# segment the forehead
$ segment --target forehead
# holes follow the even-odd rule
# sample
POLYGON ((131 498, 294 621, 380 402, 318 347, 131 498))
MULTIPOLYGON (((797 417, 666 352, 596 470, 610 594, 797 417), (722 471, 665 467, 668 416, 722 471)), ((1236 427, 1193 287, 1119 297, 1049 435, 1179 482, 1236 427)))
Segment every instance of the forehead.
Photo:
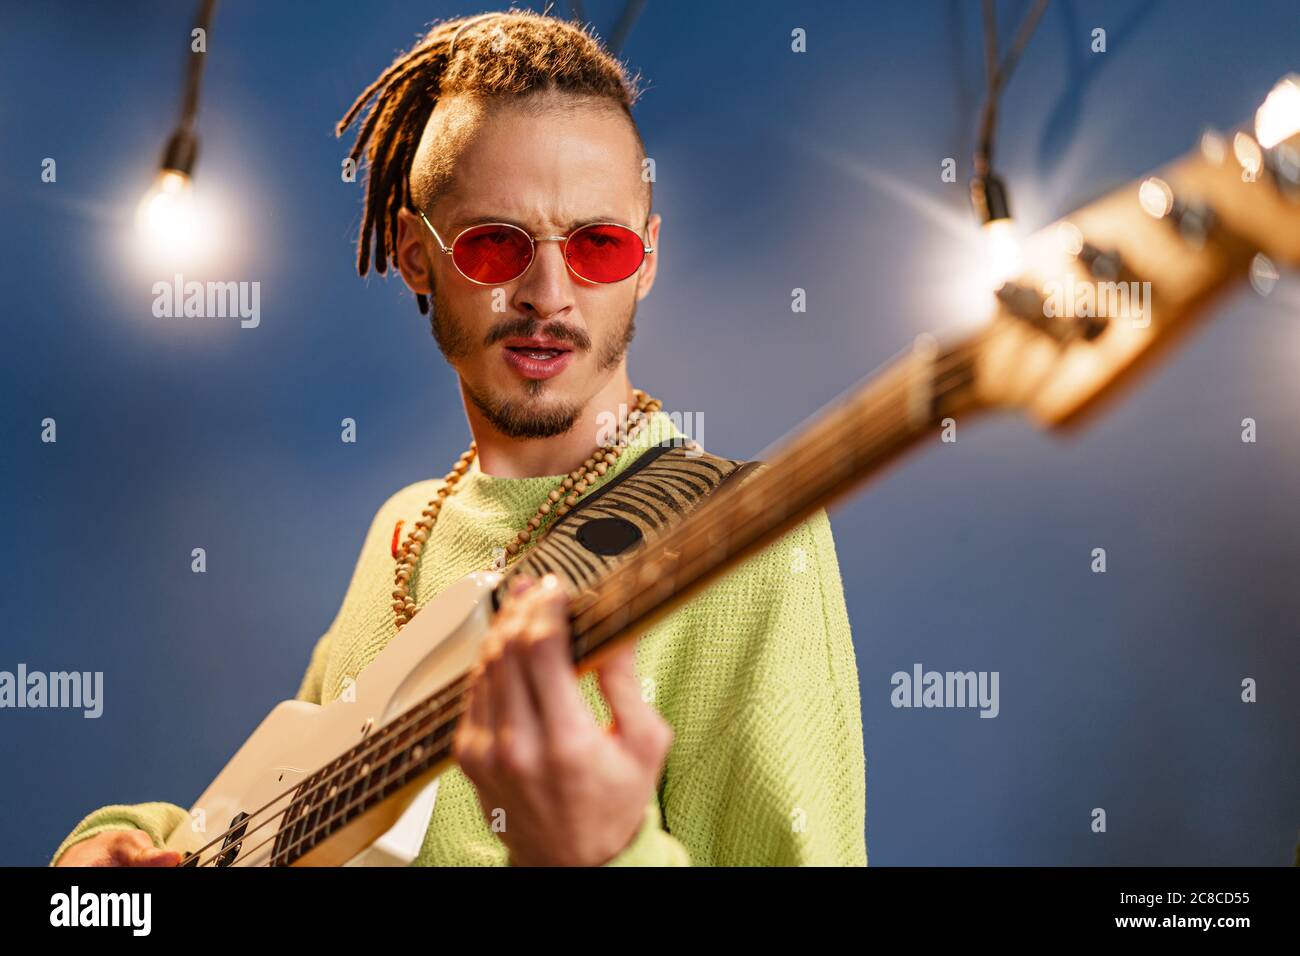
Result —
POLYGON ((451 151, 447 186, 435 204, 437 217, 452 226, 486 218, 498 218, 549 231, 597 220, 618 221, 639 228, 648 212, 639 145, 628 118, 616 106, 569 97, 554 96, 521 102, 507 100, 470 104, 448 104, 448 111, 460 109, 460 115, 444 124, 447 133, 441 145, 451 151))

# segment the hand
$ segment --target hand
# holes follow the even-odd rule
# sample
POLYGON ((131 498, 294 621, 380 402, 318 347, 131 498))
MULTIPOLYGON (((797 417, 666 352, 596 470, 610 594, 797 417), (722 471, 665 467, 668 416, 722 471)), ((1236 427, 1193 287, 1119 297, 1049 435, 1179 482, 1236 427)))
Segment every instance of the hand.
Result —
POLYGON ((156 848, 148 834, 140 829, 105 832, 75 844, 63 853, 55 865, 59 867, 88 866, 111 867, 170 867, 179 865, 181 855, 178 851, 156 848))
POLYGON ((596 723, 581 693, 572 663, 567 595, 557 579, 549 574, 539 584, 521 577, 512 582, 509 599, 489 630, 465 714, 458 724, 453 749, 461 769, 476 787, 489 826, 504 812, 504 829, 499 833, 515 865, 598 865, 609 861, 631 843, 641 826, 673 736, 670 726, 643 698, 635 670, 635 646, 630 643, 609 654, 597 668, 600 686, 615 721, 609 730, 596 723))

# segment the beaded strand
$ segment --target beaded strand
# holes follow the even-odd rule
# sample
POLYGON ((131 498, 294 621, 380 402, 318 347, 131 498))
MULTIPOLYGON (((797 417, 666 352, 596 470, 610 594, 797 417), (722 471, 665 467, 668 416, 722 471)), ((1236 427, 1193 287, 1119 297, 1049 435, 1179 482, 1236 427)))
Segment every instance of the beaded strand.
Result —
MULTIPOLYGON (((597 448, 593 454, 549 492, 525 527, 505 546, 506 564, 526 549, 550 519, 558 520, 572 509, 583 494, 613 467, 631 442, 647 423, 651 415, 661 409, 661 403, 641 390, 634 389, 635 404, 612 441, 597 448)), ((392 605, 399 631, 413 617, 417 608, 411 592, 411 583, 425 545, 444 503, 469 469, 477 454, 477 442, 472 442, 446 475, 434 498, 430 500, 397 552, 392 605)))

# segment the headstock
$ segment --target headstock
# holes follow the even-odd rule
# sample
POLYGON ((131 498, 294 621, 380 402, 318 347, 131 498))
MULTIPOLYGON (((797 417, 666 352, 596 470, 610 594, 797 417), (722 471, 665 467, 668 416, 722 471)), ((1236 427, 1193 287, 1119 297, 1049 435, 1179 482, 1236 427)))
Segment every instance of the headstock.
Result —
POLYGON ((978 405, 1024 408, 1032 418, 1052 427, 1071 425, 1178 339, 1220 294, 1247 277, 1259 253, 1275 263, 1300 268, 1300 75, 1290 75, 1276 86, 1250 127, 1223 134, 1208 133, 1188 156, 1067 216, 1033 235, 1024 245, 1024 269, 998 292, 998 310, 981 336, 974 381, 978 405))

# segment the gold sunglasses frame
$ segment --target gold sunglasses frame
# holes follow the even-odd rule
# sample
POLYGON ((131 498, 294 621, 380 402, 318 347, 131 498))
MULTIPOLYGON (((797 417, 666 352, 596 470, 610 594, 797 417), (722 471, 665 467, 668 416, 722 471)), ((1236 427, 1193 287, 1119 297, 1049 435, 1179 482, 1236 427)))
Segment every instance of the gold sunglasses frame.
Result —
POLYGON ((534 236, 516 224, 504 222, 487 222, 470 225, 458 232, 450 245, 446 244, 423 210, 417 210, 420 217, 435 239, 444 255, 453 256, 454 244, 467 232, 487 226, 501 226, 515 230, 526 236, 530 240, 531 252, 528 263, 519 274, 509 279, 490 283, 479 281, 465 274, 453 257, 451 261, 457 272, 474 284, 491 287, 515 281, 525 275, 536 258, 536 243, 546 241, 562 242, 562 253, 567 269, 584 282, 605 285, 614 284, 633 278, 645 263, 645 257, 655 252, 654 248, 646 243, 643 237, 624 224, 616 222, 597 222, 585 223, 566 236, 534 236), (622 279, 605 282, 587 278, 576 271, 567 258, 567 243, 570 237, 584 229, 601 225, 615 226, 633 232, 642 243, 643 258, 635 270, 622 279))

